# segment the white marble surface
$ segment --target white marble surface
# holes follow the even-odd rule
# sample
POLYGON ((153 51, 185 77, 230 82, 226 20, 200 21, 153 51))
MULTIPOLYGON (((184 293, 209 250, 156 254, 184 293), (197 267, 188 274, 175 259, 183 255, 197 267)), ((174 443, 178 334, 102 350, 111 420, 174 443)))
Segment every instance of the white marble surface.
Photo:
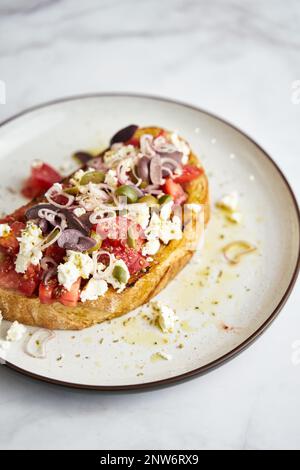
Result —
MULTIPOLYGON (((126 91, 151 93, 191 102, 223 116, 253 136, 279 162, 299 197, 300 147, 299 131, 300 107, 297 92, 291 100, 293 82, 300 79, 300 5, 298 0, 245 0, 164 0, 149 0, 144 2, 132 0, 0 0, 0 79, 6 83, 6 104, 0 104, 0 120, 4 119, 29 106, 62 96, 95 91, 126 91)), ((35 382, 0 367, 0 448, 81 448, 112 449, 116 448, 207 449, 211 448, 256 449, 300 448, 300 367, 292 364, 292 343, 300 338, 299 287, 293 293, 279 318, 261 339, 236 359, 210 374, 182 384, 161 390, 134 394, 103 394, 69 390, 35 382)))

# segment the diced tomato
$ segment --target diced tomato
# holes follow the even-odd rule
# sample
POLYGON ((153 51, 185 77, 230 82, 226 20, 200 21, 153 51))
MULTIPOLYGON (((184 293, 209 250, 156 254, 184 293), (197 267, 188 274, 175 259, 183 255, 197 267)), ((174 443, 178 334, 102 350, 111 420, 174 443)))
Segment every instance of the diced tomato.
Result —
POLYGON ((50 304, 54 302, 55 300, 55 290, 57 287, 57 280, 55 279, 51 279, 47 284, 41 283, 40 282, 39 289, 39 298, 42 304, 50 304))
POLYGON ((65 257, 66 251, 64 248, 60 248, 57 244, 51 244, 45 251, 45 256, 49 256, 49 257, 53 258, 56 263, 59 264, 63 261, 64 257, 65 257))
POLYGON ((72 307, 76 306, 79 299, 79 295, 81 279, 80 277, 72 286, 69 292, 67 290, 63 288, 60 296, 58 299, 63 305, 68 306, 72 306, 72 307))
POLYGON ((0 237, 0 250, 5 253, 13 255, 13 254, 17 254, 19 250, 19 243, 17 239, 20 235, 21 234, 21 230, 25 227, 25 224, 21 222, 12 222, 11 228, 11 232, 7 235, 3 237, 0 237))
POLYGON ((40 270, 39 266, 30 265, 27 270, 25 274, 15 272, 15 267, 14 258, 10 256, 6 256, 0 263, 0 286, 4 288, 19 290, 23 294, 27 296, 33 295, 36 290, 40 280, 40 270))
POLYGON ((202 174, 203 174, 203 169, 195 166, 193 165, 184 165, 182 174, 173 180, 176 184, 177 183, 181 184, 190 182, 197 178, 202 174))
POLYGON ((19 288, 20 280, 22 276, 15 271, 14 259, 8 256, 3 260, 1 261, 0 266, 0 285, 2 288, 13 289, 17 290, 19 288))
POLYGON ((53 168, 49 165, 41 162, 40 164, 36 164, 32 165, 31 170, 31 174, 29 178, 25 182, 22 190, 22 194, 26 197, 30 198, 34 198, 40 196, 56 182, 59 182, 62 178, 60 174, 53 168))
POLYGON ((171 178, 167 178, 163 187, 163 191, 167 194, 171 195, 174 200, 177 204, 181 204, 186 200, 187 196, 182 187, 179 183, 177 183, 171 178))
MULTIPOLYGON (((102 248, 107 251, 114 254, 117 259, 122 259, 126 264, 131 275, 136 273, 147 267, 149 263, 139 250, 132 248, 128 247, 124 241, 120 240, 113 240, 107 239, 103 241, 102 248)), ((100 257, 99 261, 107 265, 107 256, 103 254, 100 257)))
POLYGON ((29 199, 33 199, 42 195, 44 191, 42 187, 40 187, 32 177, 29 177, 25 182, 21 191, 21 192, 23 196, 29 199))
POLYGON ((24 295, 29 296, 33 295, 38 286, 40 279, 40 270, 39 266, 30 265, 27 270, 25 274, 23 274, 20 280, 19 289, 19 291, 23 293, 24 295))

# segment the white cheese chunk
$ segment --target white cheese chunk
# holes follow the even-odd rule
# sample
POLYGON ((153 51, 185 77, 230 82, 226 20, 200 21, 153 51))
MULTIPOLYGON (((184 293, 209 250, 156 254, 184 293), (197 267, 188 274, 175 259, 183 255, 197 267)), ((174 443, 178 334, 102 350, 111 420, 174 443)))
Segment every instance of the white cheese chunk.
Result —
POLYGON ((128 281, 130 277, 130 273, 126 264, 123 260, 116 259, 114 255, 111 255, 109 267, 105 267, 102 263, 99 263, 97 269, 95 276, 98 279, 102 279, 112 286, 115 289, 117 289, 117 292, 122 292, 125 288, 128 281), (124 278, 124 282, 120 282, 113 274, 115 267, 119 267, 123 270, 124 278))
POLYGON ((104 182, 109 185, 109 186, 114 188, 117 187, 118 181, 117 174, 115 170, 109 169, 105 176, 105 180, 104 182))
POLYGON ((11 326, 7 332, 6 339, 6 341, 15 342, 21 340, 24 335, 26 332, 26 327, 18 322, 19 321, 15 321, 11 326))
POLYGON ((182 163, 184 164, 188 163, 188 158, 190 153, 190 149, 187 143, 183 140, 178 137, 178 134, 174 133, 172 133, 171 136, 171 141, 178 151, 182 152, 183 156, 182 159, 182 163))
POLYGON ((158 301, 154 301, 150 303, 155 319, 161 329, 164 333, 171 333, 174 331, 176 322, 178 321, 178 319, 173 310, 169 307, 165 305, 158 301))
POLYGON ((237 192, 235 191, 234 191, 230 193, 226 195, 225 195, 216 203, 217 207, 227 210, 231 212, 235 211, 237 209, 238 205, 239 197, 237 192))
POLYGON ((128 219, 134 220, 134 222, 138 224, 144 229, 148 226, 150 216, 150 212, 149 207, 146 203, 139 203, 135 204, 128 204, 126 207, 128 219))
POLYGON ((151 239, 144 244, 142 248, 142 255, 145 256, 150 255, 154 255, 159 251, 160 247, 160 241, 157 239, 151 239))
POLYGON ((103 279, 99 279, 91 278, 86 285, 82 291, 80 295, 81 301, 84 302, 88 300, 96 300, 101 296, 105 294, 108 288, 108 286, 107 282, 103 279))
POLYGON ((16 266, 16 272, 21 273, 25 273, 27 269, 30 264, 38 265, 43 255, 41 249, 41 244, 43 240, 42 232, 40 228, 35 224, 29 221, 21 233, 21 237, 18 238, 19 244, 19 252, 17 256, 15 264, 16 266))
POLYGON ((172 355, 168 353, 167 353, 164 351, 159 351, 158 353, 157 351, 157 356, 158 356, 163 359, 168 361, 172 360, 172 355))
POLYGON ((133 158, 136 156, 137 152, 136 148, 132 145, 129 145, 125 146, 117 146, 105 152, 104 157, 104 161, 107 166, 111 168, 117 165, 120 161, 125 160, 129 158, 133 158))
POLYGON ((86 279, 88 279, 92 272, 94 268, 94 264, 92 258, 87 254, 82 253, 69 250, 67 252, 67 260, 65 263, 58 265, 58 278, 59 284, 63 285, 67 290, 70 290, 74 282, 76 282, 79 277, 86 279))

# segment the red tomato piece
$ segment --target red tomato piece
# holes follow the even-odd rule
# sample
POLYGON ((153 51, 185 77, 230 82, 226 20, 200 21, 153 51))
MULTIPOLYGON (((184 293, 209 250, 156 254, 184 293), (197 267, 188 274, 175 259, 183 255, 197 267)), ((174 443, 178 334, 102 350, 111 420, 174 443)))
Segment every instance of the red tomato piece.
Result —
POLYGON ((14 262, 13 258, 9 257, 6 257, 5 259, 1 261, 0 266, 0 286, 3 288, 14 289, 18 289, 22 275, 16 273, 15 268, 14 262))
POLYGON ((75 307, 76 306, 79 299, 80 288, 81 278, 79 278, 72 286, 69 292, 68 290, 67 290, 63 288, 61 291, 60 297, 58 299, 63 305, 75 307))
POLYGON ((53 258, 56 263, 59 264, 62 262, 63 262, 64 256, 65 258, 66 251, 64 248, 60 248, 57 244, 52 244, 54 245, 50 245, 45 251, 45 256, 49 256, 49 257, 53 258))
MULTIPOLYGON (((102 248, 107 251, 114 254, 117 259, 122 259, 126 264, 131 275, 135 274, 148 266, 149 264, 145 257, 140 252, 133 248, 129 248, 124 241, 106 239, 102 244, 102 248)), ((101 255, 99 261, 104 264, 108 264, 108 257, 104 255, 101 255)))
POLYGON ((41 303, 46 304, 50 304, 54 302, 55 298, 55 290, 57 287, 57 280, 55 279, 51 280, 46 284, 42 283, 40 283, 39 288, 39 298, 41 303))
POLYGON ((197 178, 202 174, 203 174, 203 169, 195 166, 193 165, 185 165, 182 170, 183 170, 182 174, 174 179, 173 181, 180 184, 187 183, 192 181, 197 178))
POLYGON ((22 191, 22 193, 25 197, 32 198, 40 196, 56 182, 59 182, 62 178, 60 174, 53 168, 49 165, 45 163, 41 162, 42 163, 32 165, 31 170, 31 174, 29 178, 25 182, 22 191))
POLYGON ((21 230, 25 227, 25 224, 17 221, 12 223, 11 227, 11 231, 7 236, 1 237, 0 238, 0 250, 5 253, 13 255, 13 254, 17 254, 19 250, 19 243, 17 239, 20 235, 21 234, 21 230))
POLYGON ((171 195, 174 200, 177 204, 181 204, 186 200, 187 196, 182 187, 179 183, 177 183, 171 178, 167 178, 163 187, 163 191, 167 194, 171 195))
POLYGON ((22 275, 20 280, 19 287, 19 291, 23 293, 24 295, 28 296, 32 296, 37 289, 38 286, 40 281, 40 268, 41 267, 37 266, 30 265, 27 270, 25 274, 22 275))

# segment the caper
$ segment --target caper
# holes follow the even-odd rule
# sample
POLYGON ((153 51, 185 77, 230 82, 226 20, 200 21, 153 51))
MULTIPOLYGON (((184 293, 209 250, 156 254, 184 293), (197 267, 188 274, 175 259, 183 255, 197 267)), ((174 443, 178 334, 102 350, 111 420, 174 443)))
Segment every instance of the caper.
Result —
POLYGON ((173 202, 173 198, 170 195, 166 194, 164 194, 164 195, 160 197, 158 201, 160 205, 171 202, 172 200, 173 202))
POLYGON ((113 270, 112 274, 115 279, 121 283, 125 284, 127 282, 128 278, 126 270, 121 266, 120 265, 116 265, 113 270))
POLYGON ((140 203, 145 203, 149 206, 159 205, 158 204, 158 200, 153 196, 149 194, 149 195, 142 196, 138 201, 140 203))
POLYGON ((105 174, 101 171, 91 171, 84 174, 80 181, 80 185, 85 185, 91 182, 92 183, 98 184, 103 182, 105 178, 105 174))
POLYGON ((115 192, 116 195, 122 197, 126 197, 129 203, 134 203, 138 200, 138 196, 137 192, 134 187, 127 185, 123 185, 119 187, 118 187, 116 191, 115 192))

